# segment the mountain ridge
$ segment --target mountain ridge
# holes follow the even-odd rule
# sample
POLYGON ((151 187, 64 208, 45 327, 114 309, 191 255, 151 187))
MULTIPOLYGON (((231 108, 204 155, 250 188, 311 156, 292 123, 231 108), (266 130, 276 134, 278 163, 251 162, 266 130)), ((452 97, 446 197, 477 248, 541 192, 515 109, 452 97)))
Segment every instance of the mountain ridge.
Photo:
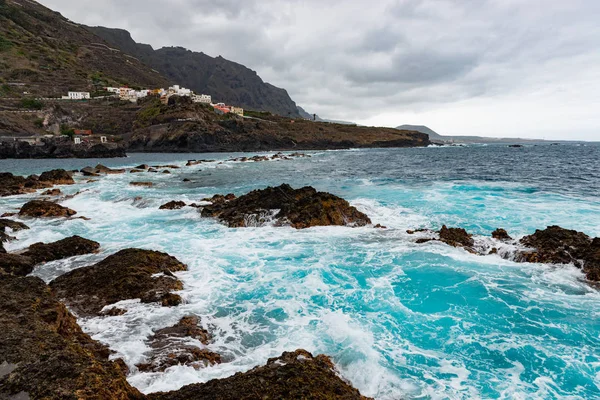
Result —
POLYGON ((189 88, 199 93, 211 94, 214 102, 223 102, 258 111, 265 111, 284 116, 296 117, 300 116, 298 108, 285 89, 279 88, 261 79, 257 72, 239 63, 225 59, 221 56, 212 57, 202 52, 197 52, 178 46, 155 49, 150 45, 136 42, 128 31, 123 29, 96 26, 86 28, 113 46, 137 58, 162 74, 173 82, 189 88))

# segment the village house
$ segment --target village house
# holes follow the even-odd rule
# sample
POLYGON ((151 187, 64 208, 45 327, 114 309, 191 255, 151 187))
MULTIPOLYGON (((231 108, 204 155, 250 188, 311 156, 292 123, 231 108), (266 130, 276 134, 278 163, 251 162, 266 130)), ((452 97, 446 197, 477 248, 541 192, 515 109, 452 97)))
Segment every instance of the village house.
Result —
POLYGON ((237 107, 231 106, 230 109, 231 113, 236 114, 242 116, 244 116, 244 112, 243 108, 239 107, 237 107))
POLYGON ((191 97, 193 102, 196 103, 200 103, 211 104, 212 102, 212 97, 209 95, 203 94, 197 95, 199 94, 193 94, 191 97))
POLYGON ((69 91, 67 96, 62 96, 62 99, 77 100, 79 100, 90 99, 90 93, 88 92, 73 92, 69 91))
POLYGON ((175 85, 171 87, 169 87, 168 92, 169 94, 181 96, 190 96, 193 94, 192 93, 191 89, 184 88, 179 86, 180 85, 175 85))

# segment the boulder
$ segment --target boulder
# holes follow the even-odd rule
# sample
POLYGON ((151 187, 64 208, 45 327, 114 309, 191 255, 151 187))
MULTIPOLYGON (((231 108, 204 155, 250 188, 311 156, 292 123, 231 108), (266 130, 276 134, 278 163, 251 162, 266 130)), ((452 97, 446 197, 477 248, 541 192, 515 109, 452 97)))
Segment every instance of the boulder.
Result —
POLYGON ((297 190, 285 184, 278 187, 271 187, 261 190, 256 190, 238 198, 223 202, 219 201, 202 209, 202 216, 216 218, 225 223, 230 227, 241 227, 261 225, 273 219, 277 225, 289 225, 297 229, 319 226, 337 225, 342 226, 364 226, 371 223, 370 218, 353 207, 346 200, 331 194, 317 191, 311 187, 305 187, 297 190))
POLYGON ((98 177, 101 175, 99 170, 96 169, 91 167, 85 167, 80 171, 84 176, 91 177, 98 177))
POLYGON ((53 261, 75 256, 96 253, 99 251, 100 243, 77 236, 73 236, 55 242, 46 244, 42 243, 38 243, 31 245, 23 255, 32 259, 36 264, 40 263, 53 261))
POLYGON ((451 246, 456 247, 463 247, 468 249, 472 249, 474 242, 472 235, 468 234, 467 231, 461 228, 449 228, 444 224, 439 232, 439 237, 441 241, 451 246))
POLYGON ((98 171, 102 173, 109 174, 121 174, 126 172, 125 169, 112 169, 101 164, 99 164, 94 168, 98 171))
POLYGON ((506 241, 512 240, 512 238, 508 233, 507 231, 501 228, 499 228, 492 232, 492 238, 499 240, 506 241))
POLYGON ((149 346, 151 349, 147 362, 136 365, 141 372, 163 372, 168 368, 177 365, 185 365, 199 368, 221 363, 221 358, 219 354, 212 352, 208 349, 189 344, 189 339, 195 339, 205 346, 210 342, 210 336, 208 332, 199 326, 200 320, 197 316, 188 316, 181 319, 176 325, 156 331, 154 335, 149 338, 149 346))
POLYGON ((75 184, 71 174, 63 169, 57 169, 42 173, 39 177, 39 182, 46 182, 50 184, 57 185, 70 185, 75 184))
POLYGON ((565 229, 558 226, 551 226, 543 230, 537 230, 533 235, 525 236, 519 242, 530 249, 521 251, 515 257, 516 261, 523 262, 527 262, 561 264, 567 264, 571 263, 580 268, 586 273, 587 278, 593 281, 600 281, 600 238, 591 238, 585 234, 574 230, 565 229))
POLYGON ((110 352, 108 348, 92 339, 78 326, 74 317, 63 304, 59 303, 53 293, 43 281, 36 277, 1 276, 0 281, 0 345, 0 398, 23 399, 46 399, 50 400, 67 399, 100 399, 141 400, 146 397, 128 383, 123 369, 116 363, 108 360, 110 352))
POLYGON ((153 183, 151 182, 130 182, 130 185, 134 186, 143 187, 152 187, 153 185, 153 183))
POLYGON ((257 367, 247 372, 239 373, 225 379, 215 379, 204 383, 185 386, 177 391, 148 394, 149 400, 180 400, 221 399, 255 400, 272 399, 333 399, 364 400, 368 399, 339 376, 332 361, 325 355, 314 356, 306 350, 297 350, 293 352, 285 352, 279 357, 269 359, 266 365, 257 367))
POLYGON ((6 232, 7 228, 15 232, 17 231, 30 229, 29 228, 29 227, 23 223, 16 221, 15 221, 8 219, 0 218, 0 233, 6 232))
POLYGON ((56 188, 57 189, 50 189, 42 193, 43 196, 58 196, 62 194, 62 192, 60 189, 56 188))
POLYGON ((6 253, 0 253, 0 277, 4 274, 14 275, 21 276, 25 276, 29 274, 33 271, 35 266, 35 262, 30 258, 22 255, 6 253))
POLYGON ((137 169, 132 169, 128 172, 133 173, 139 173, 144 172, 143 170, 137 169))
POLYGON ((23 205, 19 212, 19 216, 32 217, 38 218, 41 217, 45 218, 54 217, 70 217, 78 213, 73 210, 55 203, 47 201, 38 200, 34 200, 23 205))
POLYGON ((168 170, 164 170, 163 169, 162 174, 170 174, 172 173, 168 170))
POLYGON ((162 205, 159 209, 162 210, 177 210, 182 208, 186 206, 186 203, 182 201, 172 201, 162 205))
POLYGON ((143 165, 140 165, 134 168, 134 169, 139 170, 146 170, 150 168, 149 165, 145 164, 141 164, 143 165))
POLYGON ((137 249, 126 249, 110 256, 95 265, 76 269, 65 274, 52 281, 50 285, 56 292, 59 298, 64 299, 69 307, 79 315, 98 315, 105 306, 127 299, 155 298, 169 294, 172 290, 182 290, 182 283, 173 276, 172 272, 183 271, 188 268, 175 258, 164 253, 154 251, 137 249))
POLYGON ((21 176, 16 176, 11 173, 0 173, 0 197, 32 193, 39 189, 49 188, 53 184, 42 182, 40 182, 38 176, 32 175, 26 178, 21 176))

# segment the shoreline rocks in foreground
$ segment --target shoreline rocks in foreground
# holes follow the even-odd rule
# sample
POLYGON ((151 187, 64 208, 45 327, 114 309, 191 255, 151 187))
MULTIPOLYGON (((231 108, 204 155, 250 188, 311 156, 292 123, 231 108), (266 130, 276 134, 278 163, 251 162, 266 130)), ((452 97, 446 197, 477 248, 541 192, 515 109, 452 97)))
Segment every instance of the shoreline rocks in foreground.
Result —
POLYGON ((245 373, 238 373, 230 377, 222 379, 216 379, 200 384, 191 384, 176 391, 150 394, 147 399, 154 400, 189 400, 222 399, 256 400, 269 399, 330 399, 367 400, 368 398, 361 395, 359 391, 343 380, 337 375, 334 365, 328 356, 322 355, 314 356, 306 350, 299 349, 293 352, 285 352, 279 357, 269 359, 266 365, 257 367, 245 373))
POLYGON ((79 316, 99 315, 105 306, 124 300, 140 298, 144 302, 159 302, 165 306, 173 306, 181 303, 181 297, 170 292, 183 289, 183 283, 172 274, 174 272, 187 270, 187 266, 168 254, 155 251, 136 249, 126 249, 112 255, 94 265, 76 269, 60 276, 50 283, 51 287, 64 302, 79 316))
POLYGON ((0 327, 0 364, 1 368, 0 381, 0 398, 31 399, 142 399, 146 397, 127 382, 125 372, 118 363, 107 360, 110 350, 84 333, 78 325, 74 316, 60 303, 47 285, 40 278, 28 277, 0 276, 0 327))
POLYGON ((19 212, 20 216, 36 218, 70 217, 77 214, 77 212, 69 208, 65 207, 53 202, 42 200, 32 200, 22 206, 19 212))
POLYGON ((215 218, 231 227, 237 227, 260 226, 272 221, 278 226, 289 225, 297 229, 302 229, 317 226, 365 226, 371 224, 369 217, 352 206, 345 200, 329 193, 319 192, 310 186, 299 189, 293 189, 290 185, 284 184, 278 187, 269 187, 265 189, 253 191, 245 195, 229 200, 222 196, 212 197, 213 204, 203 207, 201 213, 202 217, 210 217, 215 218))

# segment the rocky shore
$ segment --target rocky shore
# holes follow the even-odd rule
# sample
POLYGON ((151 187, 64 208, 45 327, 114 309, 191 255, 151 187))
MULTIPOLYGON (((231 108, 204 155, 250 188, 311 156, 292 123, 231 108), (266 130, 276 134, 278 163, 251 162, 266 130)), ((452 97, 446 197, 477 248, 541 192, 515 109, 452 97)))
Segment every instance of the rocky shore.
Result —
POLYGON ((18 140, 8 141, 0 141, 0 159, 34 159, 57 158, 109 158, 126 157, 126 150, 124 146, 113 143, 107 143, 85 144, 87 143, 75 144, 70 138, 43 138, 39 144, 31 144, 25 141, 18 140))
MULTIPOLYGON (((135 299, 161 307, 180 307, 186 302, 179 293, 185 286, 179 275, 188 267, 176 258, 163 252, 131 248, 119 251, 92 265, 77 268, 58 277, 47 284, 29 274, 44 263, 99 252, 102 244, 77 236, 73 236, 51 243, 37 243, 17 252, 8 252, 0 245, 0 342, 0 398, 89 399, 260 399, 292 398, 315 399, 367 399, 340 376, 330 358, 299 349, 268 360, 266 364, 229 377, 186 386, 176 391, 144 395, 126 381, 131 368, 146 373, 161 373, 174 366, 183 365, 199 369, 230 362, 211 347, 215 333, 198 315, 187 315, 171 326, 155 330, 147 339, 148 351, 143 362, 129 366, 119 359, 113 359, 111 350, 84 333, 78 325, 76 318, 119 316, 128 313, 128 306, 115 303, 135 299)), ((232 194, 212 196, 189 205, 181 201, 166 202, 157 212, 174 212, 185 207, 195 207, 202 217, 215 219, 231 228, 270 225, 300 229, 321 226, 372 227, 369 217, 338 196, 308 187, 296 189, 285 184, 253 191, 238 197, 232 194)), ((442 226, 439 231, 425 230, 409 231, 417 244, 438 242, 482 256, 497 255, 522 263, 571 264, 581 269, 590 283, 600 282, 600 238, 592 238, 580 232, 552 226, 515 240, 505 229, 497 229, 487 238, 472 235, 462 228, 442 226)), ((23 205, 16 216, 25 222, 7 218, 0 218, 0 244, 15 240, 18 232, 29 229, 27 221, 34 218, 53 218, 57 223, 75 215, 77 211, 48 200, 31 200, 23 205)), ((21 177, 0 173, 4 196, 47 190, 55 185, 76 185, 71 172, 53 169, 38 176, 21 177)), ((85 170, 100 178, 104 175, 128 172, 98 165, 85 170)), ((147 174, 176 166, 157 166, 139 165, 137 174, 147 174)), ((189 162, 196 165, 205 161, 189 162)))

